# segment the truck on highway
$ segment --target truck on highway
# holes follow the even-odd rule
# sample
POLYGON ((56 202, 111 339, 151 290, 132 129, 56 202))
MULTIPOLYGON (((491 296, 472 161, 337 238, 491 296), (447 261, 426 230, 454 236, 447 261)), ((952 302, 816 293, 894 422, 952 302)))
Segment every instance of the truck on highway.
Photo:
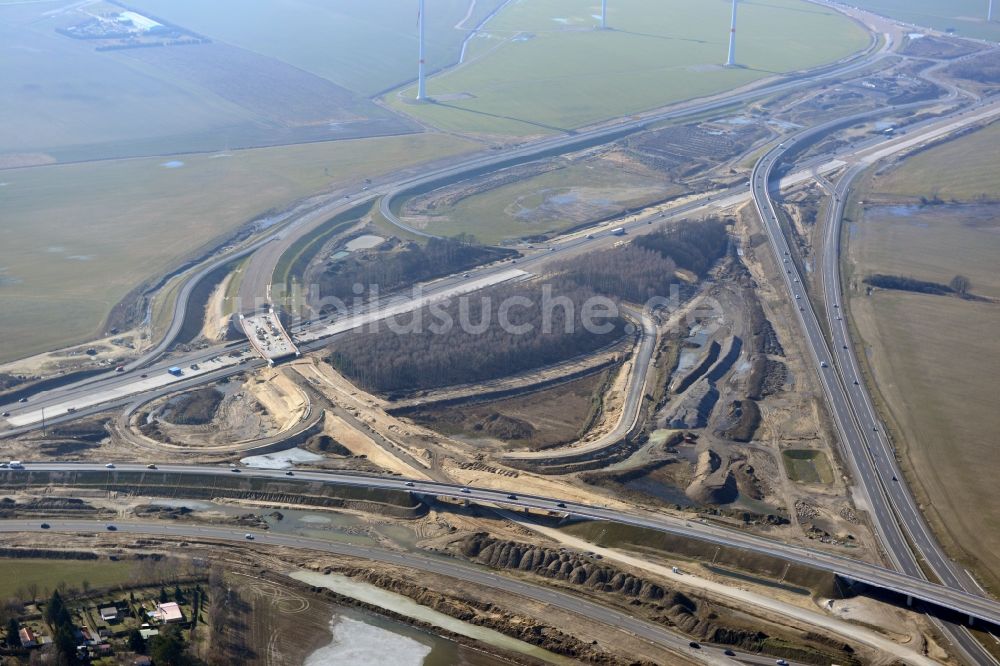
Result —
POLYGON ((617 227, 611 230, 611 234, 617 236, 623 236, 627 233, 626 232, 624 227, 617 227))
POLYGON ((12 469, 23 469, 23 463, 19 460, 11 460, 9 463, 9 467, 12 469))
POLYGON ((183 372, 181 368, 177 366, 173 366, 168 369, 168 373, 174 376, 178 377, 182 376, 183 372))

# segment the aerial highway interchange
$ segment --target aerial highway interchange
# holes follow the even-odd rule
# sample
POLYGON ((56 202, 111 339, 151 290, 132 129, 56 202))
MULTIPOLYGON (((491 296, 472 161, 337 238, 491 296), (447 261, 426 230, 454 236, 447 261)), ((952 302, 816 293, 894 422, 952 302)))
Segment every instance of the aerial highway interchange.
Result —
MULTIPOLYGON (((684 521, 646 511, 625 512, 563 499, 502 490, 410 479, 294 470, 294 479, 396 490, 487 505, 559 513, 576 518, 617 522, 757 552, 831 572, 842 577, 964 614, 970 620, 1000 626, 1000 603, 982 596, 974 581, 950 560, 932 534, 905 483, 892 446, 865 385, 841 306, 840 226, 855 177, 877 161, 1000 116, 1000 101, 964 99, 953 89, 943 101, 953 103, 951 111, 909 127, 906 136, 878 137, 796 164, 796 170, 779 179, 773 174, 786 155, 849 123, 885 115, 887 110, 868 111, 812 127, 786 138, 763 154, 754 167, 748 186, 700 195, 663 213, 639 215, 620 224, 631 235, 698 211, 726 209, 751 200, 763 223, 778 267, 782 270, 788 301, 794 308, 844 450, 867 501, 890 567, 878 566, 713 525, 684 521), (806 278, 792 258, 775 199, 782 186, 816 177, 832 189, 821 276, 822 294, 811 294, 804 287, 806 278), (832 183, 824 176, 847 166, 847 172, 832 183), (939 581, 927 581, 925 566, 939 581)), ((409 233, 424 235, 395 216, 393 200, 415 188, 468 173, 477 173, 629 134, 665 120, 691 116, 864 70, 880 59, 893 57, 891 37, 856 60, 787 81, 561 137, 536 142, 495 155, 479 157, 420 176, 381 182, 317 210, 307 210, 299 224, 267 235, 193 270, 180 292, 168 333, 152 350, 120 372, 95 377, 27 397, 27 402, 3 406, 9 426, 0 437, 19 435, 49 425, 136 404, 265 365, 264 361, 250 355, 246 343, 231 343, 163 358, 183 325, 187 301, 199 280, 235 259, 252 256, 253 275, 243 283, 242 302, 269 300, 274 265, 295 239, 345 209, 378 200, 382 215, 409 233), (167 367, 184 367, 183 377, 168 376, 167 367)), ((549 263, 613 244, 615 239, 606 225, 589 235, 574 234, 528 251, 514 266, 506 262, 473 270, 471 277, 454 275, 426 284, 420 300, 399 296, 385 300, 376 311, 343 313, 333 319, 296 323, 290 331, 304 352, 323 348, 334 337, 369 321, 412 310, 434 300, 530 276, 549 263)), ((420 564, 445 574, 535 598, 600 618, 645 639, 685 649, 687 642, 656 626, 558 592, 546 591, 471 567, 454 567, 423 556, 420 564)), ((614 432, 592 445, 595 450, 627 435, 639 417, 655 332, 640 312, 642 332, 621 422, 614 432)), ((253 531, 255 543, 293 546, 373 559, 401 558, 412 565, 416 556, 253 531)), ((119 524, 124 531, 170 537, 246 540, 243 531, 223 528, 167 527, 135 522, 119 524)), ((112 475, 153 473, 145 466, 25 462, 22 469, 4 471, 5 475, 84 470, 112 475)), ((967 661, 981 664, 995 661, 967 631, 954 625, 938 623, 967 661)), ((233 473, 217 466, 157 465, 155 474, 206 475, 233 473)), ((50 529, 71 531, 94 529, 87 521, 51 521, 50 529)), ((0 532, 40 530, 33 521, 2 521, 0 532)), ((243 469, 239 473, 248 477, 287 478, 286 472, 243 469)), ((714 647, 704 655, 717 663, 727 663, 729 657, 714 647)), ((925 101, 892 108, 895 114, 931 104, 925 101)), ((773 663, 753 656, 740 655, 741 663, 773 663)), ((587 451, 569 449, 557 455, 579 455, 587 451)), ((552 455, 531 453, 510 456, 531 458, 552 455)))

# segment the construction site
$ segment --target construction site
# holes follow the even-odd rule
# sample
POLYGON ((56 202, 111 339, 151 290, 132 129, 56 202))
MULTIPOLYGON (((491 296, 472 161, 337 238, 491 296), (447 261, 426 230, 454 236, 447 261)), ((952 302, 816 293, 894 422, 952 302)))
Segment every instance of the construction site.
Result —
MULTIPOLYGON (((874 407, 865 415, 853 405, 869 379, 853 360, 836 251, 850 179, 888 156, 915 154, 951 133, 994 121, 994 107, 983 102, 970 117, 962 105, 973 97, 944 66, 979 50, 942 35, 918 41, 886 21, 870 46, 872 57, 789 78, 768 94, 740 89, 741 100, 633 119, 629 131, 600 125, 536 150, 490 146, 464 166, 427 170, 299 202, 287 225, 206 250, 207 259, 170 276, 173 310, 157 340, 136 328, 88 345, 19 361, 0 368, 4 459, 0 467, 0 556, 22 567, 25 582, 6 591, 35 648, 55 644, 61 626, 73 622, 131 656, 165 642, 181 624, 189 653, 206 663, 339 663, 363 640, 395 649, 387 663, 542 664, 963 664, 968 654, 1000 654, 992 599, 967 588, 992 581, 949 551, 944 576, 922 532, 905 566, 880 504, 905 491, 902 460, 874 407), (31 577, 35 562, 63 562, 42 591, 31 577), (952 566, 966 569, 960 586, 948 578, 952 566)), ((734 1, 726 68, 739 68, 734 1)), ((418 102, 427 101, 422 58, 418 102)), ((103 650, 95 639, 86 659, 103 650)))

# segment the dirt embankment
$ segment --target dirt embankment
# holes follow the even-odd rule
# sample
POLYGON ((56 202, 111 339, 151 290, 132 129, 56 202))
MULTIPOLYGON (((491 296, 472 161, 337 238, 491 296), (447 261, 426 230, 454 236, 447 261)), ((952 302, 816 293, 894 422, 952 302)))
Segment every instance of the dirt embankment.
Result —
MULTIPOLYGON (((735 450, 721 455, 712 449, 704 449, 700 453, 692 481, 685 491, 690 499, 700 504, 707 505, 730 504, 742 496, 755 500, 762 500, 770 489, 766 482, 758 476, 757 471, 746 455, 735 450)), ((781 519, 769 515, 768 522, 781 519)))
POLYGON ((214 419, 216 412, 224 397, 223 393, 211 387, 193 390, 181 396, 164 414, 164 418, 172 423, 179 425, 204 425, 209 423, 214 419))
MULTIPOLYGON (((404 581, 385 573, 364 569, 348 569, 341 572, 347 575, 410 598, 418 603, 470 624, 486 627, 560 655, 567 656, 584 663, 615 665, 624 663, 591 643, 587 643, 554 627, 549 626, 535 618, 518 615, 490 602, 462 599, 404 581)), ((417 626, 424 626, 457 642, 468 644, 468 639, 381 608, 371 608, 366 604, 325 589, 321 593, 336 599, 339 604, 370 608, 380 614, 417 626)))
POLYGON ((735 646, 748 651, 760 651, 809 663, 859 663, 851 646, 813 634, 787 633, 763 623, 746 622, 746 616, 737 616, 724 607, 671 590, 660 583, 607 564, 577 552, 527 543, 499 540, 486 533, 477 533, 466 536, 454 544, 455 549, 466 559, 495 568, 529 573, 598 595, 604 602, 627 606, 631 613, 675 629, 700 640, 735 646))
POLYGON ((474 441, 479 444, 485 441, 502 448, 526 447, 532 450, 544 450, 577 441, 587 435, 602 412, 602 398, 611 379, 610 372, 604 371, 535 391, 502 399, 464 405, 458 409, 449 404, 417 409, 406 415, 415 422, 434 429, 443 434, 474 441))
POLYGON ((55 516, 71 518, 94 518, 107 513, 102 510, 77 498, 59 497, 35 497, 16 499, 5 497, 0 500, 0 518, 9 519, 31 517, 51 517, 55 516))
POLYGON ((761 420, 760 408, 753 399, 735 401, 731 406, 731 418, 735 419, 735 424, 723 432, 723 436, 734 441, 746 443, 753 439, 761 420))
POLYGON ((296 385, 294 380, 281 370, 272 370, 260 374, 247 384, 248 391, 278 423, 278 430, 283 431, 300 421, 309 408, 310 404, 308 395, 296 385))

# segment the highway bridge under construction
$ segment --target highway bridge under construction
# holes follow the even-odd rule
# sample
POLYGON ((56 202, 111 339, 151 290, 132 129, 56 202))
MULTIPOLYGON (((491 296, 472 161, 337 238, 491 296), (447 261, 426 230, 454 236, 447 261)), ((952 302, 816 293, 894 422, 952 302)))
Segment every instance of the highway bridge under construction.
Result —
MULTIPOLYGON (((81 493, 105 510, 133 499, 231 501, 278 512, 303 506, 348 509, 372 524, 431 517, 413 533, 506 530, 506 538, 583 525, 670 535, 674 540, 801 567, 843 584, 843 596, 858 594, 905 629, 873 628, 857 621, 860 639, 823 626, 844 619, 815 596, 803 595, 797 616, 789 606, 756 615, 749 606, 738 611, 761 621, 767 614, 831 644, 843 638, 849 652, 862 643, 887 662, 930 663, 944 655, 969 664, 995 664, 1000 604, 944 549, 907 484, 889 429, 873 400, 843 316, 840 237, 859 175, 870 167, 1000 119, 1000 100, 958 86, 944 75, 947 62, 909 57, 902 51, 909 28, 845 7, 839 9, 865 25, 872 42, 864 52, 810 72, 799 72, 708 98, 402 172, 306 205, 287 225, 247 239, 193 268, 178 288, 173 320, 162 340, 113 370, 27 393, 3 409, 0 438, 16 449, 17 464, 0 465, 0 487, 26 496, 81 493), (638 246, 633 239, 693 218, 727 218, 717 223, 726 249, 707 277, 671 267, 697 298, 767 292, 760 319, 739 319, 720 305, 719 320, 734 328, 716 380, 741 387, 752 367, 750 353, 781 357, 786 372, 780 388, 815 400, 806 433, 772 430, 767 437, 739 439, 745 476, 723 478, 741 492, 770 461, 783 492, 790 486, 825 485, 814 493, 837 508, 846 537, 805 526, 796 497, 786 492, 777 513, 763 489, 753 502, 717 508, 726 502, 685 493, 681 468, 714 474, 723 459, 699 438, 737 439, 732 430, 651 417, 684 390, 668 380, 704 318, 673 339, 666 323, 680 312, 622 305, 628 333, 602 349, 615 360, 577 371, 599 389, 545 397, 521 383, 512 392, 524 410, 570 411, 570 400, 588 401, 588 427, 558 442, 527 443, 534 424, 508 415, 488 400, 478 400, 473 383, 378 392, 335 361, 337 341, 395 316, 441 306, 462 295, 558 275, 598 252, 625 252, 638 246), (246 304, 270 294, 277 266, 292 248, 323 246, 315 258, 296 257, 303 276, 353 234, 372 232, 346 215, 352 227, 331 237, 325 226, 339 215, 362 209, 365 226, 376 216, 382 233, 395 226, 387 253, 366 257, 378 265, 410 244, 440 242, 407 206, 417 195, 576 152, 602 150, 618 140, 754 105, 859 86, 870 77, 915 81, 926 94, 831 114, 766 121, 767 132, 697 184, 702 189, 543 237, 513 240, 498 258, 424 275, 380 301, 299 322, 285 320, 278 306, 236 315, 246 339, 176 345, 197 282, 236 258, 245 259, 238 300, 246 304), (806 269, 797 258, 790 194, 796 188, 826 192, 817 208, 817 240, 806 269), (830 480, 805 483, 781 474, 782 455, 797 440, 818 458, 829 454, 830 480), (440 414, 402 420, 389 408, 398 393, 417 407, 437 390, 466 391, 440 414), (680 489, 676 503, 648 502, 630 483, 641 473, 680 489), (760 330, 777 324, 794 351, 750 352, 760 330), (196 422, 183 440, 172 434, 189 425, 171 421, 176 411, 196 422), (467 416, 472 406, 490 403, 485 418, 467 416), (225 416, 197 420, 206 404, 225 416), (381 514, 386 496, 403 499, 381 514)), ((144 548, 156 540, 300 549, 450 575, 444 536, 431 545, 416 538, 396 552, 365 531, 362 544, 282 531, 253 516, 237 528, 193 517, 165 522, 121 509, 122 520, 0 520, 0 531, 13 540, 42 534, 142 535, 144 548)), ((723 645, 701 645, 670 625, 666 628, 601 603, 455 559, 454 578, 578 613, 706 663, 774 663, 773 653, 737 657, 723 645)), ((614 548, 635 567, 682 554, 672 551, 574 545, 593 561, 614 548)), ((727 402, 729 425, 744 414, 750 399, 727 402)), ((728 65, 734 67, 737 2, 733 0, 728 65)), ((419 98, 427 95, 421 55, 419 98)), ((540 376, 566 366, 540 364, 540 376)))

